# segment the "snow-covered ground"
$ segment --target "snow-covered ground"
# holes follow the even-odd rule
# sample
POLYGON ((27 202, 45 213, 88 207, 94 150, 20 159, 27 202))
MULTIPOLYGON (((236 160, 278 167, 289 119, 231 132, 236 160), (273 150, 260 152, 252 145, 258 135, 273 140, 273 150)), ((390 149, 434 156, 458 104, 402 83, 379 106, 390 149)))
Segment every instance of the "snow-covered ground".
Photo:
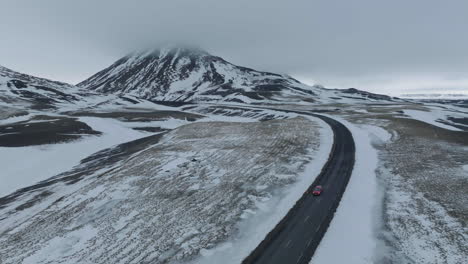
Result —
MULTIPOLYGON (((249 151, 255 143, 258 151, 275 142, 264 141, 278 137, 290 137, 289 133, 261 135, 263 120, 292 118, 298 115, 268 110, 239 110, 233 103, 232 108, 212 107, 208 105, 186 106, 194 113, 200 113, 207 116, 193 122, 177 119, 144 122, 140 121, 128 122, 110 118, 86 117, 78 118, 97 131, 105 132, 100 136, 91 136, 65 144, 45 145, 37 147, 0 148, 1 183, 0 196, 71 169, 84 158, 97 151, 152 134, 134 130, 135 127, 159 127, 163 129, 178 129, 164 137, 163 141, 113 166, 87 176, 86 180, 65 187, 55 185, 45 197, 46 202, 14 214, 7 222, 0 223, 3 229, 13 226, 24 242, 35 241, 34 232, 47 243, 35 247, 31 256, 24 259, 23 263, 36 263, 45 259, 62 259, 66 255, 78 261, 85 259, 84 249, 92 242, 108 243, 107 239, 118 241, 141 239, 140 249, 154 246, 147 243, 146 231, 159 238, 152 250, 162 258, 177 260, 193 257, 191 264, 239 263, 248 255, 287 212, 319 173, 329 153, 333 133, 321 120, 313 119, 320 137, 318 145, 311 145, 309 153, 281 169, 287 171, 284 175, 269 165, 260 166, 270 173, 261 183, 250 184, 248 175, 258 175, 257 168, 244 165, 260 158, 249 151), (75 214, 74 210, 63 212, 41 211, 61 197, 69 197, 65 203, 80 211, 80 203, 87 204, 80 218, 67 222, 68 215, 75 214), (158 223, 142 223, 147 215, 133 212, 133 208, 139 208, 175 229, 166 230, 158 223), (237 160, 247 158, 253 159, 244 161, 242 176, 231 172, 236 169, 223 163, 222 159, 237 160), (55 225, 41 226, 45 231, 38 230, 42 220, 54 221, 56 213, 65 219, 55 225), (214 187, 226 196, 216 200, 203 192, 214 193, 214 187), (196 206, 203 206, 195 219, 190 214, 196 206), (213 221, 203 227, 193 224, 207 219, 213 221), (219 212, 241 200, 240 207, 219 212), (117 237, 104 235, 110 229, 114 230, 117 237), (74 232, 61 228, 61 225, 77 228, 74 232), (27 222, 41 212, 39 221, 27 222), (157 199, 151 205, 141 199, 157 199), (105 181, 97 176, 104 175, 113 180, 105 181), (249 152, 246 157, 236 152, 240 150, 249 152), (24 220, 24 226, 11 223, 24 220), (169 206, 161 200, 176 203, 169 206), (240 122, 230 126, 224 122, 240 122), (46 234, 52 231, 59 235, 46 234)), ((461 250, 439 230, 443 229, 446 235, 460 229, 457 244, 467 240, 459 220, 451 216, 444 206, 428 199, 416 191, 400 188, 405 179, 386 171, 392 181, 380 182, 376 170, 384 171, 379 165, 380 146, 392 143, 402 135, 388 129, 390 117, 378 125, 376 113, 397 113, 398 106, 388 106, 380 110, 375 106, 366 110, 352 108, 340 117, 330 116, 345 124, 351 131, 356 143, 356 164, 348 186, 329 228, 312 259, 312 263, 378 263, 389 258, 389 251, 394 250, 391 258, 399 260, 397 255, 408 256, 416 263, 428 263, 434 260, 444 263, 459 263, 461 250), (404 240, 397 249, 389 249, 387 243, 392 237, 404 240), (390 214, 385 223, 381 222, 383 211, 390 214), (381 234, 389 227, 397 235, 381 234), (418 230, 407 231, 415 226, 419 226, 418 230)), ((435 107, 427 107, 427 112, 417 107, 406 109, 402 105, 405 116, 395 114, 398 120, 416 119, 454 133, 460 130, 441 122, 449 116, 463 117, 463 113, 435 107)), ((462 185, 468 166, 463 158, 448 169, 462 185)), ((132 261, 154 258, 140 253, 128 244, 116 262, 130 262, 124 254, 136 256, 132 261)), ((0 120, 1 124, 30 119, 30 115, 0 120)), ((97 247, 94 255, 88 259, 104 261, 97 247)), ((424 171, 428 175, 442 174, 437 167, 424 171)), ((448 156, 445 146, 438 152, 422 150, 448 156)), ((29 203, 26 199, 13 204, 10 208, 29 203)), ((421 154, 413 150, 415 161, 421 154)), ((297 135, 306 135, 304 131, 296 131, 297 135)), ((402 145, 414 144, 414 140, 410 140, 402 145)), ((394 154, 404 153, 403 147, 394 154)), ((43 194, 28 197, 33 200, 43 194)), ((179 110, 168 106, 165 110, 179 110)), ((15 250, 13 245, 4 248, 15 250)), ((431 162, 423 161, 424 167, 431 162)), ((273 155, 283 155, 275 151, 273 155)))
POLYGON ((463 112, 456 111, 456 107, 450 107, 455 110, 455 111, 449 109, 443 109, 439 107, 426 107, 426 111, 418 110, 403 110, 404 114, 413 119, 422 121, 423 122, 442 128, 454 131, 461 131, 463 130, 449 124, 453 123, 447 119, 448 117, 465 118, 468 116, 468 114, 463 112))
MULTIPOLYGON (((182 125, 192 123, 186 120, 171 118, 159 121, 141 122, 126 122, 111 118, 85 117, 79 117, 79 121, 84 122, 94 130, 103 133, 99 136, 86 136, 78 140, 64 143, 22 147, 0 147, 0 166, 2 170, 0 177, 0 197, 7 195, 18 189, 29 186, 58 174, 69 170, 79 164, 81 160, 98 151, 123 143, 150 135, 148 132, 132 129, 140 127, 159 127, 163 129, 173 129, 182 125)), ((105 104, 93 109, 93 112, 107 112, 118 111, 145 112, 158 110, 163 111, 177 111, 177 108, 156 104, 146 101, 142 101, 129 108, 119 107, 105 104)), ((63 116, 56 113, 39 111, 32 111, 27 114, 0 119, 0 126, 29 120, 36 115, 63 116)), ((82 106, 98 105, 108 100, 112 101, 115 96, 89 97, 87 102, 81 102, 82 106)), ((67 110, 77 110, 77 106, 71 104, 67 110)), ((216 120, 216 116, 212 118, 204 118, 205 121, 216 120)), ((38 121, 31 120, 29 123, 38 121)))
POLYGON ((25 114, 27 115, 22 115, 9 117, 5 119, 0 119, 0 125, 3 125, 18 122, 25 121, 29 119, 34 115, 32 114, 25 114))
POLYGON ((409 120, 397 119, 387 127, 398 132, 398 139, 382 147, 380 159, 379 178, 385 187, 385 194, 382 210, 382 217, 385 224, 380 231, 381 240, 383 244, 378 261, 382 262, 391 260, 395 263, 407 262, 412 263, 461 263, 465 263, 468 255, 468 231, 466 227, 468 197, 466 193, 466 188, 468 181, 468 173, 463 169, 468 153, 466 138, 462 132, 432 126, 422 123, 409 120))
POLYGON ((440 111, 434 109, 431 111, 407 110, 404 110, 404 113, 410 117, 410 118, 422 121, 435 126, 447 129, 456 131, 460 131, 461 130, 452 126, 446 125, 436 121, 440 119, 445 120, 447 116, 447 115, 443 113, 440 111))
POLYGON ((463 165, 463 169, 466 171, 468 171, 468 163, 467 165, 463 165))
POLYGON ((468 256, 466 247, 468 239, 468 235, 463 223, 458 219, 451 216, 446 209, 439 203, 427 199, 422 192, 411 192, 400 186, 404 180, 398 176, 389 174, 393 179, 395 185, 389 185, 386 194, 386 205, 387 225, 392 231, 392 235, 386 234, 385 238, 398 249, 389 252, 394 255, 389 255, 388 252, 381 252, 384 254, 380 260, 385 258, 392 259, 395 263, 406 261, 419 264, 432 263, 465 264, 468 256))
MULTIPOLYGON (((80 121, 84 122, 97 131, 103 132, 102 136, 88 136, 80 140, 74 141, 67 143, 22 147, 0 147, 0 166, 2 169, 0 176, 0 197, 7 195, 20 188, 26 187, 68 170, 79 164, 82 159, 100 150, 122 143, 146 136, 149 134, 137 131, 122 125, 122 122, 111 119, 88 117, 81 117, 80 121)), ((24 116, 16 118, 12 118, 7 121, 15 121, 24 120, 24 116)))

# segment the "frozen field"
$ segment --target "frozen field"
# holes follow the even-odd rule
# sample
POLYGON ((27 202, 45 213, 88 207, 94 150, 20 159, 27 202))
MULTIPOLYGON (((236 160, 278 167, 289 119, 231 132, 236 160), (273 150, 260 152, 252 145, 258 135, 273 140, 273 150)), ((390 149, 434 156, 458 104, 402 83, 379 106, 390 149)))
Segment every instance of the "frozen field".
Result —
POLYGON ((414 263, 464 263, 468 254, 467 246, 468 240, 468 230, 466 226, 468 219, 468 196, 466 192, 468 185, 468 173, 462 169, 466 162, 468 141, 464 132, 453 131, 412 120, 396 119, 388 128, 398 133, 398 137, 393 143, 385 145, 381 150, 382 164, 379 174, 386 188, 386 194, 384 202, 383 219, 385 223, 384 230, 382 237, 389 246, 384 258, 396 262, 409 259, 414 263))
MULTIPOLYGON (((468 241, 467 220, 467 200, 468 174, 463 168, 466 163, 468 140, 467 132, 463 132, 463 125, 450 121, 466 116, 462 109, 450 106, 382 105, 383 106, 363 107, 365 112, 354 108, 342 114, 345 118, 372 133, 380 135, 380 140, 373 140, 372 145, 378 160, 375 173, 378 194, 375 198, 373 208, 373 223, 370 227, 376 242, 374 248, 366 260, 376 263, 464 263, 467 255, 466 245, 468 241)), ((368 192, 372 189, 366 188, 361 191, 368 192)), ((334 245, 340 245, 337 238, 334 245)), ((354 235, 361 240, 363 236, 354 235)), ((347 192, 353 190, 351 185, 347 192)))
MULTIPOLYGON (((1 218, 0 262, 5 263, 68 263, 72 262, 113 263, 140 263, 148 261, 155 263, 189 259, 214 247, 239 233, 239 223, 253 215, 271 200, 276 200, 286 194, 284 189, 298 181, 307 164, 313 163, 320 147, 322 125, 304 118, 289 118, 291 119, 242 123, 212 122, 200 122, 180 126, 132 155, 112 164, 103 166, 71 181, 59 181, 20 196, 2 205, 1 212, 7 218, 1 218)), ((68 176, 66 172, 59 177, 64 179, 68 176)))

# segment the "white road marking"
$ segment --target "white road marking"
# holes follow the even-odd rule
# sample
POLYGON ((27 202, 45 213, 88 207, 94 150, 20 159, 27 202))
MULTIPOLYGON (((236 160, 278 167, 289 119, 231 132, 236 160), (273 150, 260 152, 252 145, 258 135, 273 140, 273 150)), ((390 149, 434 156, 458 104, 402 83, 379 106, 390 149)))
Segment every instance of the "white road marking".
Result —
POLYGON ((287 248, 288 248, 291 242, 291 240, 289 240, 285 246, 287 248))
POLYGON ((317 228, 316 231, 317 233, 319 229, 320 229, 323 222, 321 222, 317 228))
POLYGON ((299 263, 302 258, 303 254, 303 252, 298 259, 296 263, 299 263))
POLYGON ((306 220, 308 220, 310 216, 307 216, 304 221, 304 223, 308 221, 306 220))

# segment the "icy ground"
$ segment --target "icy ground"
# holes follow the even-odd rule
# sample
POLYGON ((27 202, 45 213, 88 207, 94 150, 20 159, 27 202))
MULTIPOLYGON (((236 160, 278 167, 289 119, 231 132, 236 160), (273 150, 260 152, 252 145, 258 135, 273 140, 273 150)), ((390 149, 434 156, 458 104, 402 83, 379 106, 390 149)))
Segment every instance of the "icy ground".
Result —
MULTIPOLYGON (((108 165, 72 182, 56 182, 41 189, 25 194, 1 208, 0 229, 0 262, 5 263, 71 263, 139 263, 147 261, 154 263, 188 259, 201 253, 205 254, 220 243, 238 235, 243 223, 257 213, 262 216, 264 208, 271 208, 271 202, 285 194, 285 186, 292 186, 304 179, 298 177, 306 168, 306 164, 316 160, 320 146, 321 130, 319 123, 303 118, 243 123, 211 122, 199 122, 181 126, 163 136, 160 140, 116 164, 108 165)), ((314 180, 309 174, 307 180, 314 180)))

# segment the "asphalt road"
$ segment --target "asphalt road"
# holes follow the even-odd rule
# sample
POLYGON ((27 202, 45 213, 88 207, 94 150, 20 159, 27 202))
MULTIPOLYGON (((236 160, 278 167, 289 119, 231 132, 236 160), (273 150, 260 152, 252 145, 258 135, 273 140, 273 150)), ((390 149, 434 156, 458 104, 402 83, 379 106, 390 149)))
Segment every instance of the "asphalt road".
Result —
MULTIPOLYGON (((318 117, 325 121, 332 129, 334 133, 334 144, 328 161, 319 175, 309 189, 289 212, 285 217, 268 235, 265 239, 243 262, 243 264, 258 263, 272 264, 305 263, 309 263, 315 251, 326 231, 345 190, 354 166, 355 156, 355 145, 351 132, 341 123, 331 118, 306 112, 292 111, 287 111, 318 117), (324 189, 323 193, 319 196, 312 196, 311 189, 317 185, 322 185, 324 189)), ((284 110, 273 109, 280 111, 284 110)))

